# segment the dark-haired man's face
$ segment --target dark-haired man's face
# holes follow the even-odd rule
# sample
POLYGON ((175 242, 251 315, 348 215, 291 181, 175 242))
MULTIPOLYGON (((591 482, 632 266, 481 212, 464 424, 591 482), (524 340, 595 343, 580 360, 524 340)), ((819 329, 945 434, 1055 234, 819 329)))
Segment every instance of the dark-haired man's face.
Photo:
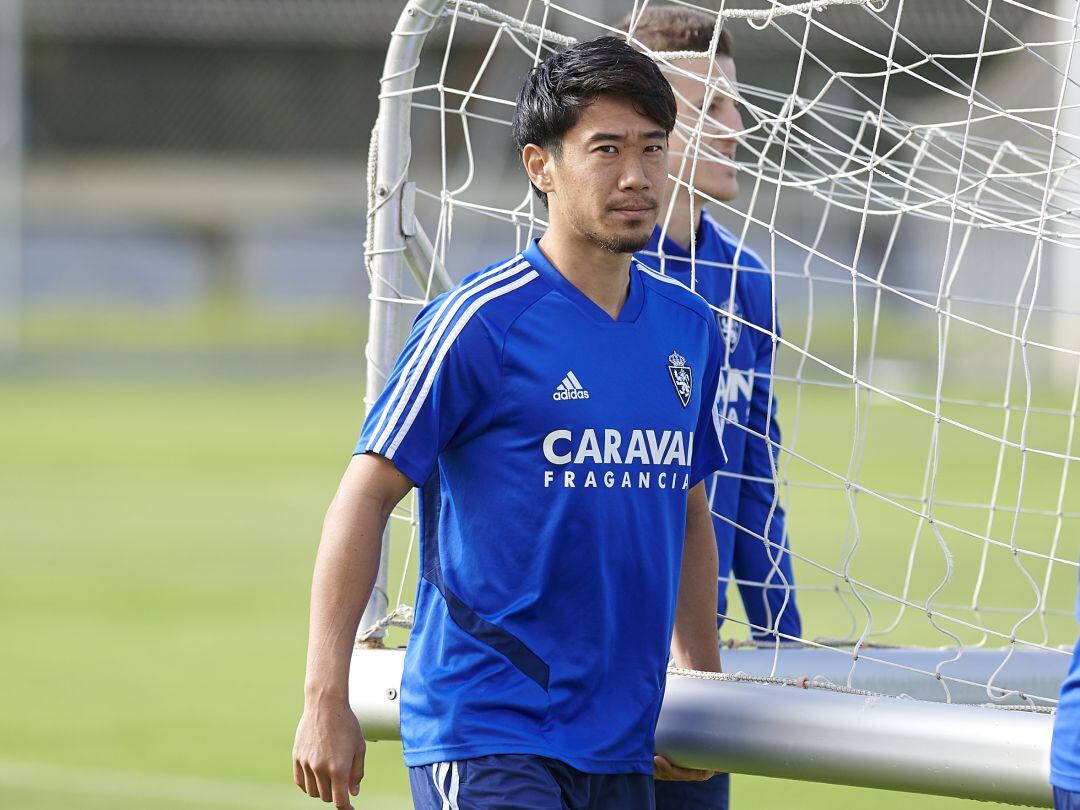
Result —
POLYGON ((630 100, 602 95, 582 111, 578 121, 565 135, 557 156, 549 155, 544 162, 544 174, 538 187, 547 192, 551 227, 572 229, 574 235, 612 253, 633 253, 647 244, 657 218, 659 202, 667 175, 667 134, 655 121, 637 111, 630 100))

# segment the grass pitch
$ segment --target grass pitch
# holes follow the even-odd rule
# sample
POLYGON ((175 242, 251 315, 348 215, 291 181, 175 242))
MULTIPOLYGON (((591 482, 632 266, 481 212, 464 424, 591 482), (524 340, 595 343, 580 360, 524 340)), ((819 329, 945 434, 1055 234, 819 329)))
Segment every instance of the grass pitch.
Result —
MULTIPOLYGON (((14 810, 38 808, 289 808, 318 807, 291 784, 290 748, 301 706, 309 581, 322 515, 352 448, 362 412, 362 387, 357 377, 80 381, 7 377, 0 388, 0 496, 4 541, 0 549, 0 612, 5 630, 5 687, 0 708, 0 806, 14 810)), ((798 807, 809 810, 852 806, 954 808, 987 804, 738 776, 733 783, 733 807, 798 807)), ((407 779, 397 744, 372 744, 359 807, 407 808, 407 779)), ((791 529, 798 550, 836 541, 838 496, 807 489, 792 497, 791 529)), ((889 568, 910 546, 908 527, 895 525, 882 538, 906 542, 900 552, 866 529, 856 558, 866 574, 889 568)), ((918 463, 913 434, 900 432, 871 450, 895 469, 918 463)), ((803 434, 806 448, 849 453, 844 436, 815 429, 803 434)), ((811 633, 833 626, 837 609, 808 603, 803 607, 811 633)), ((983 454, 958 452, 973 489, 986 487, 983 454)), ((806 404, 804 427, 826 424, 832 406, 826 396, 806 404)), ((1068 607, 1075 591, 1075 570, 1068 570, 1054 598, 1068 607)), ((830 578, 797 563, 795 572, 804 581, 830 578)), ((881 486, 889 485, 889 469, 881 469, 881 486)), ((1070 622, 1054 631, 1071 635, 1070 622)), ((975 553, 959 544, 957 556, 975 553)), ((926 634, 913 624, 910 635, 926 634)))

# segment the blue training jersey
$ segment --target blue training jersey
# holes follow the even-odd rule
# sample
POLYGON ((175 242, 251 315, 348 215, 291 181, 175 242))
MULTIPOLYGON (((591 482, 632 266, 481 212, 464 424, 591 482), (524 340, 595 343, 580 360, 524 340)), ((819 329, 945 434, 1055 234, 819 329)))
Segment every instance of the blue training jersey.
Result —
MULTIPOLYGON (((695 244, 694 263, 688 250, 666 237, 661 244, 661 228, 657 226, 647 247, 635 258, 692 288, 721 312, 716 314, 723 338, 720 361, 724 382, 720 405, 726 463, 708 486, 720 559, 719 577, 723 580, 732 574, 741 582, 740 591, 754 638, 765 639, 771 635, 763 628, 775 628, 788 639, 801 637, 801 621, 790 586, 794 584, 783 510, 775 498, 775 467, 780 436, 775 395, 771 397, 774 345, 770 335, 780 331, 774 314, 772 280, 761 259, 703 210, 695 244)), ((718 626, 728 608, 723 585, 718 592, 718 626)))
POLYGON ((384 391, 367 416, 356 451, 384 455, 421 488, 420 575, 401 691, 401 733, 408 766, 508 753, 544 755, 590 773, 652 773, 654 729, 663 693, 679 580, 688 490, 722 465, 716 410, 722 356, 718 323, 704 300, 679 284, 632 264, 628 299, 615 321, 561 275, 533 242, 523 253, 468 278, 422 310, 384 391))

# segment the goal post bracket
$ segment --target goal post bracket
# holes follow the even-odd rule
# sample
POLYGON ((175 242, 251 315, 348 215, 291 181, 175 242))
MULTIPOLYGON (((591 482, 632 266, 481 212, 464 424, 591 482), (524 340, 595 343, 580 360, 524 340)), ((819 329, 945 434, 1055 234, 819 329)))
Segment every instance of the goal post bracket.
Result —
MULTIPOLYGON (((384 387, 400 348, 405 314, 402 307, 381 305, 399 297, 402 286, 403 263, 414 264, 405 260, 409 242, 402 221, 403 203, 402 194, 407 183, 410 155, 411 91, 426 37, 445 5, 445 0, 411 0, 402 12, 390 40, 381 80, 379 114, 373 138, 371 177, 369 222, 371 255, 365 257, 371 276, 369 335, 367 349, 365 402, 369 409, 384 387)), ((378 575, 358 629, 363 635, 387 614, 388 607, 387 583, 391 534, 389 528, 384 532, 378 575)), ((413 211, 406 227, 411 229, 416 218, 413 211)), ((384 635, 378 628, 371 636, 377 639, 384 635)))

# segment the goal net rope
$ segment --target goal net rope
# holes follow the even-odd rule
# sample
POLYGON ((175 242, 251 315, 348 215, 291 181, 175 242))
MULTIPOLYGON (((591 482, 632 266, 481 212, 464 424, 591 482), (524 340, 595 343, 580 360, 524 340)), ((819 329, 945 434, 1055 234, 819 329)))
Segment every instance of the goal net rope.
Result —
MULTIPOLYGON (((724 639, 772 634, 764 677, 781 677, 781 653, 792 644, 835 658, 849 688, 866 666, 888 667, 952 700, 956 687, 976 687, 990 702, 1052 707, 1056 693, 1009 681, 1014 662, 1031 654, 1063 674, 1073 640, 1080 508, 1075 437, 1080 387, 1080 220, 1077 4, 1071 0, 1037 6, 1013 0, 827 0, 707 4, 667 2, 707 11, 734 36, 739 84, 730 84, 704 54, 647 52, 671 72, 674 59, 701 58, 709 92, 733 96, 744 119, 736 159, 741 192, 734 202, 712 199, 692 185, 696 164, 728 160, 701 140, 708 114, 680 118, 676 125, 695 147, 670 157, 684 194, 702 196, 711 215, 764 263, 774 290, 772 396, 778 404, 781 426, 773 510, 785 510, 795 582, 787 582, 777 565, 763 589, 782 589, 803 617, 801 638, 779 633, 779 615, 767 626, 749 627, 730 576, 724 639), (930 657, 893 655, 894 648, 931 648, 930 657)), ((387 147, 373 138, 366 261, 372 277, 372 311, 399 311, 405 324, 451 282, 519 249, 545 229, 544 217, 512 149, 509 129, 517 88, 529 67, 573 41, 614 33, 617 19, 641 16, 649 1, 595 4, 533 0, 410 4, 406 13, 427 17, 421 59, 384 76, 383 98, 408 97, 412 129, 402 133, 407 171, 381 184, 374 169, 387 147), (383 206, 400 205, 404 244, 381 244, 371 222, 383 206), (401 255, 412 273, 382 277, 378 258, 401 255), (407 90, 385 89, 407 72, 407 90)), ((415 504, 405 502, 395 514, 396 573, 384 616, 366 630, 368 637, 409 621, 410 559, 418 539, 415 504)), ((748 331, 763 328, 720 305, 716 313, 748 331)), ((369 350, 369 359, 386 379, 392 359, 369 350)), ((777 560, 780 546, 758 531, 753 534, 777 560)), ((733 274, 762 272, 734 263, 733 274)), ((696 258, 694 277, 711 269, 696 258)))

